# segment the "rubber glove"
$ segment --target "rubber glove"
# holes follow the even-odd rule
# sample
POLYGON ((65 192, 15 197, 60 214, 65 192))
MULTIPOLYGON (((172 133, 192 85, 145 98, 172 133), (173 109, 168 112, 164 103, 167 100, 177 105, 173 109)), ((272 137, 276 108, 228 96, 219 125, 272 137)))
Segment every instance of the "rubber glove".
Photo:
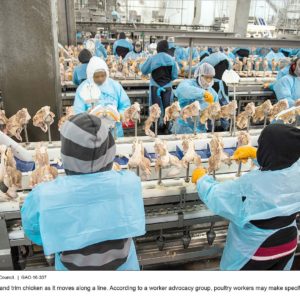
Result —
POLYGON ((208 103, 208 104, 212 104, 214 101, 214 100, 213 96, 210 92, 206 91, 204 93, 204 101, 208 103))
POLYGON ((264 83, 263 86, 264 89, 268 89, 270 85, 270 83, 264 83))
POLYGON ((255 147, 249 146, 241 146, 236 150, 231 158, 235 160, 238 160, 244 162, 242 163, 246 163, 249 158, 254 159, 256 158, 257 149, 255 147))
POLYGON ((192 183, 195 183, 196 184, 198 180, 204 176, 205 174, 206 176, 206 170, 203 168, 197 168, 193 171, 192 176, 192 183))

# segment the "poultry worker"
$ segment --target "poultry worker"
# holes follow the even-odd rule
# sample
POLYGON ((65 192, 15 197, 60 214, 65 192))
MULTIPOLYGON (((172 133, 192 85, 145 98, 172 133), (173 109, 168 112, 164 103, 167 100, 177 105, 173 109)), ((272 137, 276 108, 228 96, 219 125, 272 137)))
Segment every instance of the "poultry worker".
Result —
POLYGON ((145 58, 146 57, 146 53, 143 51, 142 47, 142 43, 139 41, 135 41, 133 45, 133 50, 127 53, 123 61, 123 62, 127 62, 129 60, 136 60, 141 58, 145 58))
POLYGON ((43 246, 45 255, 55 254, 55 270, 139 270, 139 266, 134 243, 131 238, 145 234, 145 219, 140 178, 130 171, 116 171, 112 169, 117 147, 109 130, 101 120, 95 116, 84 113, 72 117, 61 126, 61 158, 67 176, 59 176, 54 180, 39 185, 32 190, 25 200, 21 213, 23 227, 26 235, 33 243, 43 246))
POLYGON ((78 56, 78 59, 81 64, 76 66, 73 73, 73 83, 78 86, 79 85, 80 85, 82 81, 86 80, 87 76, 86 72, 87 66, 89 62, 92 57, 91 53, 86 49, 82 49, 78 56))
POLYGON ((281 79, 277 80, 273 87, 275 93, 278 101, 285 99, 288 101, 290 107, 294 106, 295 101, 299 99, 300 99, 300 58, 297 58, 290 66, 289 70, 289 74, 285 75, 281 79))
POLYGON ((168 37, 168 47, 169 49, 168 54, 172 56, 173 58, 175 55, 175 51, 177 47, 176 48, 175 42, 175 38, 173 37, 168 37))
MULTIPOLYGON (((268 61, 270 71, 271 69, 272 71, 272 61, 275 61, 277 64, 280 60, 285 59, 285 55, 281 52, 280 53, 279 48, 271 48, 270 52, 267 55, 266 53, 265 59, 269 60, 268 61)), ((276 70, 279 70, 279 66, 278 67, 277 65, 276 70)))
POLYGON ((258 140, 258 149, 248 146, 239 147, 235 152, 232 158, 239 161, 257 158, 259 169, 248 172, 237 179, 220 182, 214 180, 212 176, 207 175, 205 169, 197 169, 193 172, 192 181, 197 184, 198 196, 207 206, 210 210, 230 221, 227 238, 220 265, 221 270, 289 270, 292 265, 298 242, 298 230, 296 224, 296 216, 300 209, 300 187, 299 183, 300 173, 300 130, 292 126, 281 124, 271 124, 263 130, 258 140))
MULTIPOLYGON (((115 107, 121 116, 128 107, 130 107, 130 100, 127 95, 122 86, 116 81, 110 78, 109 77, 109 72, 107 64, 100 58, 95 56, 91 58, 91 59, 87 67, 87 79, 80 84, 76 91, 75 99, 74 104, 74 110, 76 114, 82 113, 83 112, 90 111, 92 108, 100 105, 104 107, 109 106, 115 107)), ((116 122, 117 134, 118 138, 119 137, 123 136, 123 131, 121 122, 116 122)))
MULTIPOLYGON (((168 40, 160 40, 157 45, 157 54, 150 57, 141 65, 140 69, 144 75, 151 74, 149 99, 150 105, 157 104, 160 106, 162 112, 161 117, 162 119, 166 108, 170 106, 173 99, 172 81, 177 78, 178 74, 177 65, 174 59, 168 53, 169 49, 168 40)), ((167 133, 168 128, 164 126, 163 121, 160 122, 159 131, 162 133, 167 133)))
POLYGON ((95 39, 95 55, 106 60, 107 56, 107 52, 104 46, 101 41, 101 36, 100 34, 96 34, 94 41, 95 39))
MULTIPOLYGON (((194 73, 194 79, 186 79, 181 82, 178 86, 176 90, 176 95, 178 99, 181 109, 195 101, 199 101, 201 110, 202 110, 208 107, 208 105, 218 101, 218 96, 212 87, 214 83, 215 70, 214 67, 207 63, 203 63, 194 73)), ((188 134, 194 132, 194 123, 191 117, 185 122, 183 119, 179 118, 173 126, 172 131, 181 134, 188 134)), ((198 122, 197 129, 197 133, 206 132, 206 128, 205 124, 198 122)))
POLYGON ((113 45, 113 55, 117 56, 118 57, 122 57, 123 60, 127 54, 128 53, 133 50, 133 48, 132 43, 126 40, 126 36, 124 32, 120 32, 118 40, 115 41, 113 45))

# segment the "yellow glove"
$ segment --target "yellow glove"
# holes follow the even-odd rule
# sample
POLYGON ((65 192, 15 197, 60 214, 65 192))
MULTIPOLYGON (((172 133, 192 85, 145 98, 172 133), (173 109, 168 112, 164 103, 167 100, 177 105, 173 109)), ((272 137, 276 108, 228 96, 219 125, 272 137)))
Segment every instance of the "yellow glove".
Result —
POLYGON ((214 100, 213 96, 210 92, 206 91, 204 93, 204 101, 208 103, 208 104, 212 104, 214 101, 214 100))
POLYGON ((264 83, 263 86, 264 89, 268 89, 270 85, 269 83, 264 83))
POLYGON ((257 149, 255 147, 249 146, 241 146, 236 150, 231 158, 235 160, 238 160, 244 162, 242 163, 246 163, 249 158, 254 159, 256 158, 257 149))
POLYGON ((192 176, 192 183, 195 183, 196 184, 198 180, 204 176, 205 174, 206 176, 206 170, 203 168, 197 168, 193 171, 192 176))

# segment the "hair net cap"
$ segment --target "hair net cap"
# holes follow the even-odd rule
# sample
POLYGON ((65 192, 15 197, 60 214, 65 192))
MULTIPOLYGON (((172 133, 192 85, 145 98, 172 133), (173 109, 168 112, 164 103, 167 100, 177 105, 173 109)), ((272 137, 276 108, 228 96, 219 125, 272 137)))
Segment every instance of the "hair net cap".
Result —
POLYGON ((209 76, 214 77, 215 75, 215 70, 213 66, 208 63, 202 63, 199 68, 197 68, 194 74, 195 79, 196 78, 200 76, 209 76))

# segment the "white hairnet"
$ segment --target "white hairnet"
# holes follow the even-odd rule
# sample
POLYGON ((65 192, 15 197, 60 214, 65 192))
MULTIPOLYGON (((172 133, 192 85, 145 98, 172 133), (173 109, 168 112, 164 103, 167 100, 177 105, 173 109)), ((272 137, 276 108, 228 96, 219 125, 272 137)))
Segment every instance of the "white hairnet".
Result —
POLYGON ((196 78, 200 76, 209 76, 214 77, 215 75, 215 70, 213 66, 208 63, 203 63, 195 70, 194 77, 196 78))
POLYGON ((109 70, 107 65, 105 61, 99 57, 93 56, 90 60, 87 67, 87 79, 92 82, 94 82, 93 78, 94 74, 95 73, 99 71, 105 71, 107 75, 107 79, 109 76, 109 70))

